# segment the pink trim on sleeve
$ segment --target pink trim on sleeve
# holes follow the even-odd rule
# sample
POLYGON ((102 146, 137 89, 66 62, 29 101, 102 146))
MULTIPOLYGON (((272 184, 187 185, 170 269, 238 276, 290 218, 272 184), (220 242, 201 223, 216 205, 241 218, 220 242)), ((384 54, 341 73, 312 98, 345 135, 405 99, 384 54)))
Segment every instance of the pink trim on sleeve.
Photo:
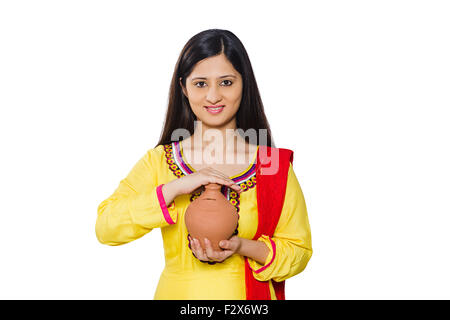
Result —
POLYGON ((271 265, 274 260, 276 253, 276 246, 274 241, 269 237, 269 241, 270 240, 273 252, 273 255, 269 263, 266 265, 256 270, 255 270, 249 266, 255 273, 259 273, 263 271, 271 265))
POLYGON ((162 191, 162 186, 165 184, 160 184, 156 189, 156 191, 158 199, 162 212, 167 223, 171 224, 175 224, 169 213, 167 208, 165 199, 164 199, 162 191))

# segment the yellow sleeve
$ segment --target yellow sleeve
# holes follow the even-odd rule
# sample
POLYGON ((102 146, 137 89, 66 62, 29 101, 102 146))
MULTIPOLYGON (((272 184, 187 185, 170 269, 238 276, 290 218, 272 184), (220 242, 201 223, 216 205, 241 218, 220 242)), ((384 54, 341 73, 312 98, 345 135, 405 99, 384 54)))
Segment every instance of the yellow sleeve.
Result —
POLYGON ((279 282, 291 277, 299 273, 304 270, 312 255, 311 233, 304 196, 291 164, 290 165, 286 189, 286 193, 283 207, 281 215, 273 237, 269 237, 264 234, 256 240, 265 242, 270 251, 263 265, 252 259, 248 259, 249 264, 256 280, 265 281, 270 279, 279 282))
POLYGON ((163 227, 176 223, 178 215, 174 200, 167 208, 160 189, 162 185, 158 186, 156 174, 162 165, 154 155, 155 149, 151 149, 137 162, 125 178, 120 181, 119 185, 111 196, 100 203, 97 210, 97 217, 95 229, 97 238, 100 243, 113 246, 124 244, 139 238, 149 232, 154 228, 163 227))

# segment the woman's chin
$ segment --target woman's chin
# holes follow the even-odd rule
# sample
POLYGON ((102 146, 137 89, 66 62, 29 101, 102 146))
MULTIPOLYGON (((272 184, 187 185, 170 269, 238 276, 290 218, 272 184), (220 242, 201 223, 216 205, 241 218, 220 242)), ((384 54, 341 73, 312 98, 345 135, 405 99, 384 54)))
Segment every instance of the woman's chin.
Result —
POLYGON ((201 121, 203 125, 209 128, 215 128, 219 129, 229 124, 233 119, 230 119, 226 117, 215 117, 213 118, 209 117, 205 117, 199 118, 198 116, 197 121, 201 121))

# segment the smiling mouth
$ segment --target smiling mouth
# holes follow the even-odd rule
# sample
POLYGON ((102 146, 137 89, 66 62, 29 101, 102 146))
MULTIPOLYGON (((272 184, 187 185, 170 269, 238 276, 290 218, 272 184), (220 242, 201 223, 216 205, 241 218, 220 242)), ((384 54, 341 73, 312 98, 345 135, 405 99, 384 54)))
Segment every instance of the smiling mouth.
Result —
POLYGON ((226 105, 219 105, 217 106, 205 106, 207 109, 212 110, 218 110, 224 107, 226 105))
POLYGON ((226 105, 221 105, 219 106, 205 106, 206 111, 210 113, 211 114, 217 114, 221 113, 225 106, 226 105))

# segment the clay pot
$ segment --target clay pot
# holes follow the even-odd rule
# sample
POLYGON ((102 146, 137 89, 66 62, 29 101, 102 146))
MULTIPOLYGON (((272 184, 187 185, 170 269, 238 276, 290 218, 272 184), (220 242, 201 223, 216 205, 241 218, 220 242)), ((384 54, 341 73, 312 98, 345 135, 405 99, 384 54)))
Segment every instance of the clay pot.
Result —
POLYGON ((224 250, 217 244, 222 240, 227 240, 232 236, 237 227, 239 216, 236 209, 225 197, 220 191, 221 186, 217 184, 209 184, 205 186, 205 191, 189 205, 185 213, 185 223, 190 236, 199 240, 201 244, 202 248, 206 248, 204 242, 204 238, 210 240, 213 249, 219 251, 224 250))

